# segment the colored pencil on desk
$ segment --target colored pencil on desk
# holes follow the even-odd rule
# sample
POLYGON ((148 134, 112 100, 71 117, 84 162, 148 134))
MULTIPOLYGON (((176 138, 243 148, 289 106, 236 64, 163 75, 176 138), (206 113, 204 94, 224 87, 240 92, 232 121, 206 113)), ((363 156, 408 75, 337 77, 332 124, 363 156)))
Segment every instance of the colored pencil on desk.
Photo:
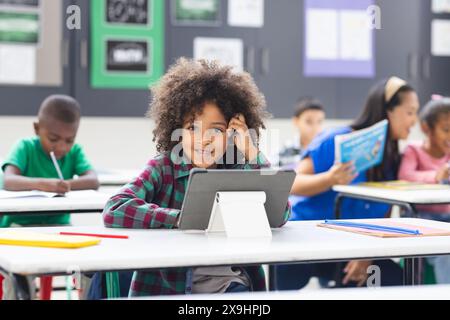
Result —
POLYGON ((67 232, 60 232, 60 235, 75 236, 86 236, 103 238, 122 239, 128 239, 129 237, 125 235, 116 235, 98 234, 81 233, 67 232))

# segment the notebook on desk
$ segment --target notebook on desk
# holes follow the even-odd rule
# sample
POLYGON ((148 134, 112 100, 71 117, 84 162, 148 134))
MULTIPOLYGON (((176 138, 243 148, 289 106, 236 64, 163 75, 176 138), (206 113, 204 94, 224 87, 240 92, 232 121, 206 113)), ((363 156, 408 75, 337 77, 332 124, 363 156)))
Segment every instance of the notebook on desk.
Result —
POLYGON ((96 237, 76 236, 69 236, 52 234, 48 234, 25 231, 8 230, 6 231, 0 232, 0 245, 6 245, 25 246, 38 247, 61 248, 79 248, 96 245, 102 240, 96 237))
POLYGON ((25 198, 38 197, 51 198, 53 197, 64 196, 56 193, 33 190, 35 191, 12 191, 0 190, 0 199, 12 199, 25 198))
POLYGON ((441 236, 450 236, 450 230, 441 229, 396 222, 397 221, 379 221, 366 223, 358 222, 358 220, 351 221, 337 220, 326 220, 325 222, 317 225, 320 227, 349 232, 371 236, 385 238, 412 237, 441 236))
POLYGON ((450 190, 450 186, 441 184, 428 184, 416 182, 411 182, 398 180, 396 181, 374 182, 367 182, 359 184, 360 186, 386 189, 397 190, 411 191, 424 190, 450 190))

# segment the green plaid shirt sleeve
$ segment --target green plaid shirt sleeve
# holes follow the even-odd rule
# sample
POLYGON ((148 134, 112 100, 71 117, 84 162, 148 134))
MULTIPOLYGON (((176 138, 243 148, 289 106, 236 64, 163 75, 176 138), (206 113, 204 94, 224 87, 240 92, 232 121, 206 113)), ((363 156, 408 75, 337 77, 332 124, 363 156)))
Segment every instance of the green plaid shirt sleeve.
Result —
POLYGON ((103 212, 103 218, 105 226, 119 228, 152 229, 162 228, 171 229, 176 227, 180 210, 158 205, 154 201, 157 196, 161 197, 164 174, 164 169, 158 161, 152 160, 141 175, 124 187, 114 196, 107 202, 103 212))

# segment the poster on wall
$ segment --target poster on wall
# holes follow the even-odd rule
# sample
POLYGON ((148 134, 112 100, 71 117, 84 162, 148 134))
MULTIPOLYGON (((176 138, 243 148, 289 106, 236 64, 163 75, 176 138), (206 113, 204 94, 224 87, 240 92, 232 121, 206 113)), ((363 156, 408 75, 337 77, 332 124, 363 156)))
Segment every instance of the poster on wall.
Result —
POLYGON ((64 30, 60 28, 63 20, 64 6, 62 1, 14 0, 0 0, 0 83, 11 85, 31 85, 51 87, 60 87, 63 82, 63 54, 61 48, 64 30))
POLYGON ((198 37, 194 39, 194 52, 193 57, 195 59, 218 60, 221 64, 233 66, 236 71, 243 71, 244 67, 244 45, 242 39, 224 38, 210 38, 198 37))
POLYGON ((374 32, 369 25, 370 18, 366 9, 373 4, 373 0, 348 1, 344 0, 305 0, 305 29, 304 76, 309 77, 338 77, 371 78, 375 77, 375 61, 374 32))
POLYGON ((436 14, 443 13, 450 13, 450 0, 432 0, 432 12, 436 14))
POLYGON ((107 58, 105 59, 106 63, 106 72, 142 72, 147 73, 149 70, 149 46, 147 40, 135 41, 126 40, 128 41, 116 40, 107 40, 106 44, 107 48, 106 47, 107 58))
POLYGON ((438 19, 432 20, 431 37, 431 51, 432 55, 437 56, 450 56, 450 20, 438 19))
POLYGON ((0 10, 0 43, 38 44, 39 40, 39 14, 35 13, 29 13, 6 11, 0 10))
POLYGON ((106 22, 112 24, 124 24, 147 25, 151 23, 149 17, 151 16, 151 12, 148 10, 151 10, 152 0, 105 0, 106 22))
POLYGON ((0 45, 0 83, 20 85, 30 85, 36 83, 36 50, 33 46, 19 45, 0 45))
POLYGON ((260 28, 264 26, 264 0, 228 0, 228 25, 236 27, 251 27, 260 28))
POLYGON ((158 81, 162 75, 165 67, 164 60, 164 0, 90 0, 91 12, 90 18, 91 28, 90 46, 91 50, 90 69, 91 85, 94 88, 137 89, 147 90, 150 85, 158 81), (142 10, 140 16, 135 10, 142 10))
POLYGON ((39 5, 39 1, 41 0, 0 0, 0 6, 4 5, 13 6, 36 7, 40 6, 39 5))
POLYGON ((171 5, 172 25, 200 26, 218 26, 221 24, 220 15, 220 0, 172 0, 171 5))

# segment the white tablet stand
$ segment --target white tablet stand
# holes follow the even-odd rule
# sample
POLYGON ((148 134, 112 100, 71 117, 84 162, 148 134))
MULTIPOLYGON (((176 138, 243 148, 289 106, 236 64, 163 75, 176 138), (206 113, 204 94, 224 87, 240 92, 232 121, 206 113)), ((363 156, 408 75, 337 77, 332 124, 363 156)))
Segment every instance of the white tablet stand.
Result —
POLYGON ((255 192, 217 192, 211 214, 209 224, 207 231, 212 233, 221 232, 225 232, 228 237, 237 238, 272 237, 272 233, 264 205, 266 198, 265 192, 261 191, 255 192))

